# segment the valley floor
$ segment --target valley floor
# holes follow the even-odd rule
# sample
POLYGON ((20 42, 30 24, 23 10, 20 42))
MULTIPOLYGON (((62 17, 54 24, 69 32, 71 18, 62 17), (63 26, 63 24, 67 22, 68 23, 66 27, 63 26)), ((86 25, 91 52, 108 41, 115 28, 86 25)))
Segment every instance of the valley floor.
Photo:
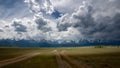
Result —
POLYGON ((114 47, 100 48, 96 48, 90 47, 92 48, 86 47, 82 48, 78 47, 73 48, 71 47, 67 48, 0 48, 0 68, 120 68, 120 48, 114 47))

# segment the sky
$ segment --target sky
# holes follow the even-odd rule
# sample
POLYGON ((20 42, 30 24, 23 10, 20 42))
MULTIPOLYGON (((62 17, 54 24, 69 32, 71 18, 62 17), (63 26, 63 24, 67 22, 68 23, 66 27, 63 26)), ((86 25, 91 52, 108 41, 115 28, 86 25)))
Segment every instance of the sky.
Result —
POLYGON ((119 3, 120 5, 120 0, 0 0, 0 39, 22 40, 22 39, 27 40, 32 40, 39 41, 39 42, 44 39, 45 40, 55 41, 62 42, 66 41, 68 42, 73 41, 77 42, 80 40, 106 40, 110 41, 111 40, 115 40, 120 41, 120 8, 119 3))

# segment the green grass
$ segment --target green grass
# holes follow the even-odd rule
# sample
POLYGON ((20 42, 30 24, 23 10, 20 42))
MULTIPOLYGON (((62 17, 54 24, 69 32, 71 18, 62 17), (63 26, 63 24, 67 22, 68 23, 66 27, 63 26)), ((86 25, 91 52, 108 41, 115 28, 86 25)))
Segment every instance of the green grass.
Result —
POLYGON ((93 54, 89 55, 91 54, 87 55, 69 55, 70 57, 76 60, 81 61, 93 67, 94 68, 106 68, 104 67, 109 66, 111 68, 120 68, 120 52, 118 53, 113 53, 99 54, 93 54))
POLYGON ((22 55, 33 52, 42 51, 43 52, 44 51, 45 52, 47 50, 48 52, 49 48, 48 50, 46 49, 38 48, 0 48, 0 61, 3 60, 16 57, 22 55))
POLYGON ((58 67, 57 62, 55 58, 55 55, 53 54, 48 53, 50 54, 48 54, 47 52, 46 54, 42 54, 31 58, 32 59, 29 59, 22 61, 12 64, 8 65, 2 68, 57 68, 58 67))
POLYGON ((3 67, 4 68, 58 68, 58 66, 55 55, 55 54, 51 52, 55 50, 61 51, 65 51, 65 52, 69 57, 78 61, 81 61, 93 67, 94 68, 106 68, 106 66, 110 68, 120 68, 120 48, 113 48, 115 47, 111 48, 75 48, 69 47, 71 48, 0 48, 0 60, 9 59, 9 58, 18 56, 22 54, 26 54, 32 52, 40 52, 41 54, 37 56, 35 56, 31 58, 18 62, 11 64, 8 65, 3 67))

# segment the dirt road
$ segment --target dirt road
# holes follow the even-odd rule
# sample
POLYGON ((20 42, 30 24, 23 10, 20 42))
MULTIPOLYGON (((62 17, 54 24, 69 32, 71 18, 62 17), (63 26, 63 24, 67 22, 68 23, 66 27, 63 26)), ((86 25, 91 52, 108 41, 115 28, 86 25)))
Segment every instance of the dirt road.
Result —
POLYGON ((59 68, 91 68, 93 67, 86 65, 88 64, 81 62, 83 61, 77 61, 79 60, 71 59, 67 54, 66 55, 64 50, 60 51, 56 51, 58 50, 54 51, 54 52, 56 56, 56 58, 58 65, 59 68))
POLYGON ((0 68, 6 65, 10 64, 24 60, 30 58, 39 54, 41 53, 30 53, 25 55, 24 55, 13 58, 1 61, 0 62, 0 68))
MULTIPOLYGON (((60 51, 55 50, 53 51, 56 56, 56 59, 58 64, 58 68, 91 68, 93 67, 89 66, 85 63, 79 60, 79 61, 75 59, 70 58, 65 52, 67 51, 63 50, 60 51)), ((40 54, 41 53, 33 52, 35 53, 30 53, 25 55, 19 56, 14 58, 1 61, 0 62, 0 68, 9 64, 15 63, 21 61, 23 61, 24 60, 32 57, 40 54)))
POLYGON ((71 64, 69 64, 65 61, 63 60, 60 54, 57 50, 54 50, 55 56, 56 54, 56 59, 58 64, 58 68, 73 68, 69 65, 71 64))

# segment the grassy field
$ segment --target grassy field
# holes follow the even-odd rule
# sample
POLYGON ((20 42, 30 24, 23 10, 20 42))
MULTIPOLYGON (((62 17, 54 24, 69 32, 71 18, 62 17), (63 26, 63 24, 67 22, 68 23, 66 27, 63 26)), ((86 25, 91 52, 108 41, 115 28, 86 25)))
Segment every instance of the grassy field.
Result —
MULTIPOLYGON (((80 48, 79 46, 78 48, 76 47, 76 48, 0 48, 0 64, 4 64, 4 62, 1 61, 8 60, 12 58, 18 57, 22 55, 25 55, 25 54, 31 53, 32 54, 32 53, 41 53, 37 55, 25 59, 18 62, 18 61, 16 61, 16 60, 18 60, 19 58, 18 59, 15 59, 16 62, 13 63, 9 63, 9 64, 5 65, 0 68, 120 68, 120 48, 114 48, 114 47, 110 47, 110 48, 93 48, 92 46, 91 48, 80 48)), ((10 60, 10 62, 14 61, 14 59, 13 60, 10 60)), ((22 58, 25 58, 26 56, 24 56, 22 58)), ((9 61, 5 61, 5 64, 6 62, 9 62, 9 61)), ((30 55, 27 55, 27 56, 30 56, 30 55)))

